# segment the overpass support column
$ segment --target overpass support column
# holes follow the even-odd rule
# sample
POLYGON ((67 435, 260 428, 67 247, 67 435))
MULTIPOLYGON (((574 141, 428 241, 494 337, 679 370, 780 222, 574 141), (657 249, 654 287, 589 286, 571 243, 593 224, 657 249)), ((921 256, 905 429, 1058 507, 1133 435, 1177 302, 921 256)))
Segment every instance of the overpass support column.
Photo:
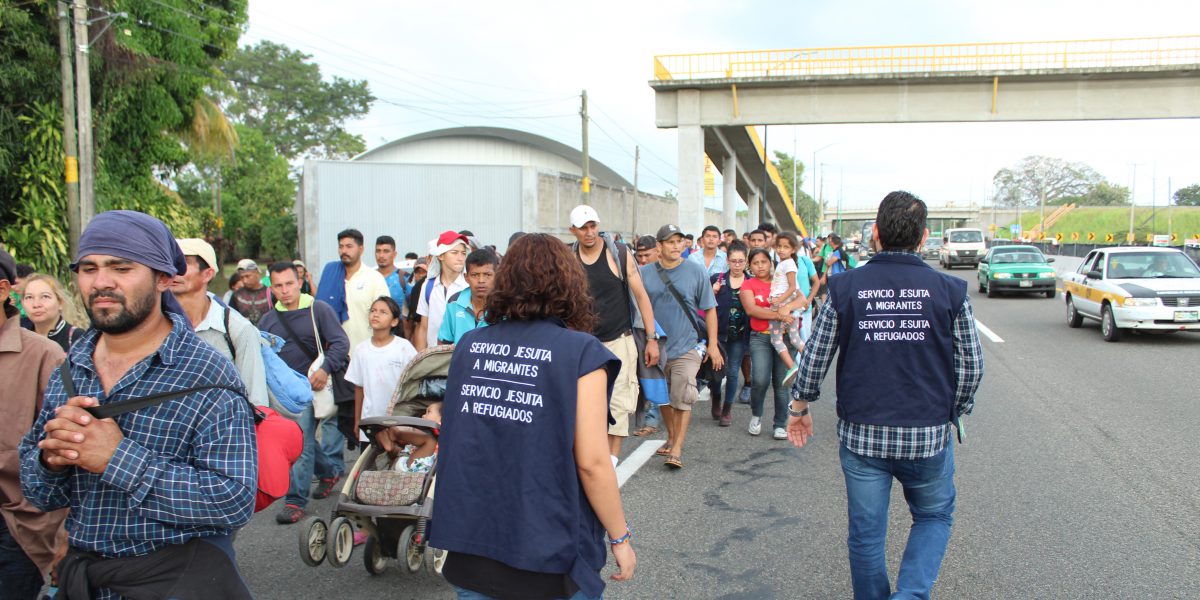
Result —
POLYGON ((677 200, 678 226, 686 233, 691 233, 698 236, 704 224, 704 131, 700 124, 700 89, 686 89, 677 91, 678 113, 678 177, 679 191, 677 200))
POLYGON ((760 223, 759 216, 761 201, 761 196, 759 191, 755 190, 751 192, 751 193, 748 203, 748 226, 751 230, 757 227, 760 223))
POLYGON ((735 156, 729 156, 724 160, 723 176, 723 229, 737 229, 737 216, 738 196, 736 187, 738 163, 735 156))

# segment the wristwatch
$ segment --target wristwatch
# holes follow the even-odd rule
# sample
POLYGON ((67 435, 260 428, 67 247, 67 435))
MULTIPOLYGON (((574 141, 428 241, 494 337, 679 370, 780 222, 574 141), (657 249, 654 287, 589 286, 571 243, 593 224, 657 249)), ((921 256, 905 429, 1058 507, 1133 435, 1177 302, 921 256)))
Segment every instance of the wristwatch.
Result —
POLYGON ((789 404, 788 411, 789 416, 796 417, 800 417, 805 416, 809 414, 809 410, 807 406, 803 409, 799 411, 793 410, 789 404))
POLYGON ((656 331, 647 334, 647 340, 651 340, 656 341, 660 338, 656 331))

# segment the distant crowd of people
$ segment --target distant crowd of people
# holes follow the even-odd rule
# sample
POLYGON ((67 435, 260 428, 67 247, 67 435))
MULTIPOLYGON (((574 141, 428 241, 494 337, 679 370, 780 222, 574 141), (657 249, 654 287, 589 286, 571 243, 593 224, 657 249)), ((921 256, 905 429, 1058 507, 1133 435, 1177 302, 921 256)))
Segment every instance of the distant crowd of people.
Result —
MULTIPOLYGON (((863 269, 835 235, 805 238, 767 222, 744 234, 707 225, 696 237, 671 223, 629 242, 605 231, 603 217, 590 205, 575 206, 567 217, 572 244, 544 234, 513 233, 504 256, 467 230, 447 230, 401 259, 394 237, 374 239, 374 268, 365 264, 366 240, 356 228, 336 234, 337 256, 315 278, 300 259, 260 265, 251 258, 240 260, 224 297, 209 291, 222 268, 213 246, 201 239, 175 239, 159 220, 130 210, 101 213, 84 232, 72 265, 90 324, 69 324, 71 297, 53 276, 34 273, 0 250, 0 285, 8 322, 0 321, 0 344, 19 348, 20 360, 0 361, 0 372, 23 409, 2 426, 4 448, 19 448, 20 461, 6 461, 0 482, 6 501, 0 540, 15 539, 20 550, 2 556, 5 587, 17 598, 32 597, 52 563, 68 597, 118 597, 149 568, 177 569, 179 597, 250 597, 237 571, 230 536, 257 511, 283 496, 275 521, 288 525, 304 518, 309 500, 328 497, 346 474, 345 452, 372 442, 357 427, 362 419, 386 415, 402 372, 424 349, 456 344, 445 401, 423 415, 443 422, 441 444, 423 444, 407 464, 441 455, 438 514, 455 515, 456 524, 436 526, 430 543, 449 552, 445 574, 463 597, 503 597, 538 588, 537 598, 599 598, 605 546, 610 544, 624 580, 637 565, 614 478, 624 439, 666 433, 658 452, 667 468, 681 471, 694 405, 707 395, 717 426, 732 426, 736 403, 750 404, 747 433, 761 435, 767 395, 771 393, 771 437, 803 446, 812 432, 806 404, 815 400, 835 349, 839 348, 839 435, 845 450, 863 460, 908 460, 947 459, 949 423, 969 412, 982 367, 966 298, 937 273, 918 270, 925 204, 908 193, 884 200, 874 238, 879 254, 863 269), (906 307, 932 319, 932 334, 888 330, 890 321, 864 326, 875 308, 858 304, 862 287, 884 291, 903 288, 926 300, 906 307), (301 410, 290 410, 276 396, 274 363, 261 349, 279 339, 278 360, 305 383, 311 396, 301 410), (544 482, 532 475, 492 480, 516 459, 580 484, 562 498, 529 493, 544 482), (904 367, 940 373, 901 400, 899 413, 884 406, 885 395, 908 384, 913 374, 887 370, 897 348, 910 354, 904 367), (483 386, 532 406, 517 412, 482 408, 466 390, 483 386), (154 398, 133 408, 118 421, 102 416, 113 398, 154 398), (294 447, 262 426, 278 416, 297 433, 294 447), (554 515, 580 524, 569 531, 548 531, 534 516, 554 515), (572 548, 581 562, 562 575, 563 556, 536 544, 572 548), (216 573, 224 582, 218 591, 201 584, 216 573), (516 361, 500 372, 480 360, 516 361), (118 563, 115 557, 156 557, 148 562, 118 563), (522 542, 518 531, 536 531, 541 538, 522 542)), ((855 545, 856 510, 852 505, 852 565, 858 593, 861 562, 878 571, 878 540, 855 545)), ((886 524, 886 493, 882 521, 859 524, 874 535, 886 524)), ((856 494, 847 465, 847 493, 856 494)))

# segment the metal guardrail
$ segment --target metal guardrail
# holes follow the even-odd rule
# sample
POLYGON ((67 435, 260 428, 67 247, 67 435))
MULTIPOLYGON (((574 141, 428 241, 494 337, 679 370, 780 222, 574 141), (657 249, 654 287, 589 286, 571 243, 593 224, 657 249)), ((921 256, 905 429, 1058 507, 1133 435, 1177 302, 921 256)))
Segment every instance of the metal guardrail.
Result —
POLYGON ((1029 42, 843 47, 658 55, 654 57, 654 76, 656 80, 875 75, 919 73, 969 74, 983 72, 1034 70, 1112 69, 1200 64, 1200 35, 1163 37, 1029 42))

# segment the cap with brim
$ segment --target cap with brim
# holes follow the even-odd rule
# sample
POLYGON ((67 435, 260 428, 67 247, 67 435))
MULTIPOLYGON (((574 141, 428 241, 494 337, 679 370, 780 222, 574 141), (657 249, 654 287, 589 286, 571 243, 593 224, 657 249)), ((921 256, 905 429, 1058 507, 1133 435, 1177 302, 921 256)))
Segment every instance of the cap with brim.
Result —
POLYGON ((258 266, 254 260, 250 259, 243 259, 238 262, 237 267, 241 271, 245 271, 258 270, 258 266))
POLYGON ((181 250, 185 256, 195 256, 200 258, 211 268, 219 268, 214 249, 209 243, 202 239, 196 238, 184 238, 177 240, 181 250))
POLYGON ((306 268, 305 262, 299 259, 292 260, 292 264, 297 267, 306 268))
POLYGON ((656 246, 656 241, 654 237, 649 235, 645 235, 637 238, 635 245, 635 250, 640 251, 644 251, 654 249, 656 246))
POLYGON ((677 226, 670 224, 666 224, 659 229, 656 236, 656 240, 659 242, 663 242, 669 240, 672 236, 677 235, 683 236, 682 232, 677 226))
POLYGON ((590 206, 586 205, 580 205, 571 210, 570 217, 570 222, 573 227, 580 228, 584 227, 589 222, 600 223, 600 219, 596 210, 590 206))
POLYGON ((437 239, 430 244, 430 253, 434 256, 440 256, 448 251, 455 245, 460 243, 469 248, 471 247, 470 241, 466 236, 453 231, 448 230, 439 235, 437 239))

